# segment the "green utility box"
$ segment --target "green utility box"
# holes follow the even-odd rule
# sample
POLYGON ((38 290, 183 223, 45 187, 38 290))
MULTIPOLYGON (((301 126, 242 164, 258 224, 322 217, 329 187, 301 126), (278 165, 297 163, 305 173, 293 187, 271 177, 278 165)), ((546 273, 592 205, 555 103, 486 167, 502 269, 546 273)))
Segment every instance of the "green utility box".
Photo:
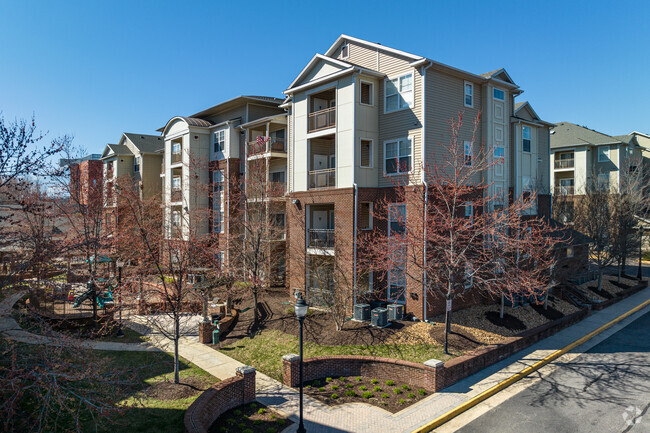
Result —
POLYGON ((219 335, 220 331, 219 320, 215 320, 214 323, 214 324, 216 327, 212 334, 212 343, 215 345, 219 343, 219 335))

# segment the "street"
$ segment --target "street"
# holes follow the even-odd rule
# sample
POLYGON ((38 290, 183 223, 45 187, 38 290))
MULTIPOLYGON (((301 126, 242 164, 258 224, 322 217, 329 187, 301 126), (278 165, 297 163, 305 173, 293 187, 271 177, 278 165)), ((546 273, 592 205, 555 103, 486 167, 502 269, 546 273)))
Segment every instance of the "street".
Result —
POLYGON ((561 358, 553 364, 556 368, 548 375, 542 370, 533 375, 539 378, 535 383, 515 394, 511 395, 503 402, 457 430, 464 433, 477 432, 525 433, 538 432, 582 432, 586 433, 637 432, 650 432, 650 340, 648 332, 650 328, 650 311, 575 358, 568 360, 561 358))

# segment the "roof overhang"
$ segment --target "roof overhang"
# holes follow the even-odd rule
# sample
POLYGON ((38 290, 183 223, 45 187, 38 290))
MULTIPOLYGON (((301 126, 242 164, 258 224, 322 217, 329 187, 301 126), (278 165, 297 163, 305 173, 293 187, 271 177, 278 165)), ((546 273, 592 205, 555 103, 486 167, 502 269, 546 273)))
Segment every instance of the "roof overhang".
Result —
POLYGON ((420 60, 424 57, 413 54, 381 45, 381 44, 371 42, 353 37, 343 34, 341 34, 325 53, 325 56, 330 57, 334 54, 339 44, 344 40, 352 42, 370 47, 387 52, 405 57, 414 60, 420 60))

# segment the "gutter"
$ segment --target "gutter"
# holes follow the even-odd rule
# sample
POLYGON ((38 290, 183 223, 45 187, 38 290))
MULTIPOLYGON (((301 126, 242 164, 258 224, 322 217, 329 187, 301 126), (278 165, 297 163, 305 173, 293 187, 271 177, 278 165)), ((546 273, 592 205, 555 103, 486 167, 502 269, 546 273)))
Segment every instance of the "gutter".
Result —
MULTIPOLYGON (((355 89, 354 102, 354 108, 353 112, 355 123, 353 131, 353 162, 354 184, 353 182, 354 190, 354 227, 353 250, 353 309, 357 301, 357 262, 358 230, 358 186, 356 181, 357 165, 357 134, 356 130, 357 112, 357 99, 358 91, 357 93, 356 79, 361 71, 358 70, 353 76, 353 88, 355 89)), ((337 164, 339 160, 337 156, 336 160, 337 164)), ((337 117, 339 113, 339 110, 337 110, 337 117)), ((339 123, 337 118, 337 120, 337 126, 339 123)))
POLYGON ((426 130, 427 121, 426 120, 426 69, 432 64, 429 62, 423 62, 422 75, 423 80, 422 89, 422 109, 423 123, 422 132, 423 166, 421 170, 422 181, 425 186, 425 199, 423 237, 423 268, 422 307, 423 307, 422 320, 426 322, 427 320, 427 273, 426 269, 427 265, 427 232, 428 200, 428 183, 426 179, 426 174, 425 169, 427 161, 426 130))

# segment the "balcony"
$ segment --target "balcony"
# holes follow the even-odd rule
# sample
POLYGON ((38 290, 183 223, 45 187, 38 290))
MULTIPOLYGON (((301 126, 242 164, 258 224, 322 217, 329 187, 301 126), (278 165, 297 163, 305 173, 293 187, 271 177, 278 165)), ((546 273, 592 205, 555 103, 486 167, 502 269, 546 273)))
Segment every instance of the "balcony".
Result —
POLYGON ((172 153, 171 158, 171 164, 175 164, 181 162, 182 162, 182 155, 179 151, 178 153, 172 153))
POLYGON ((173 202, 178 202, 182 200, 182 190, 180 189, 173 189, 171 193, 171 197, 170 201, 173 202))
POLYGON ((309 178, 309 189, 317 189, 336 188, 336 168, 328 168, 330 169, 313 170, 308 172, 309 178))
POLYGON ((565 169, 574 168, 574 159, 556 159, 554 165, 555 169, 565 169))
POLYGON ((321 110, 309 114, 309 123, 308 132, 314 132, 331 128, 335 127, 336 123, 336 107, 333 107, 321 110))
POLYGON ((249 148, 248 155, 253 156, 262 154, 267 153, 281 153, 286 154, 287 150, 286 145, 286 140, 279 138, 275 138, 263 144, 261 144, 256 141, 249 142, 249 148))
POLYGON ((308 245, 311 248, 334 248, 334 229, 308 229, 309 240, 308 245))
POLYGON ((560 187, 555 187, 555 195, 573 195, 574 193, 574 186, 558 186, 560 187))

